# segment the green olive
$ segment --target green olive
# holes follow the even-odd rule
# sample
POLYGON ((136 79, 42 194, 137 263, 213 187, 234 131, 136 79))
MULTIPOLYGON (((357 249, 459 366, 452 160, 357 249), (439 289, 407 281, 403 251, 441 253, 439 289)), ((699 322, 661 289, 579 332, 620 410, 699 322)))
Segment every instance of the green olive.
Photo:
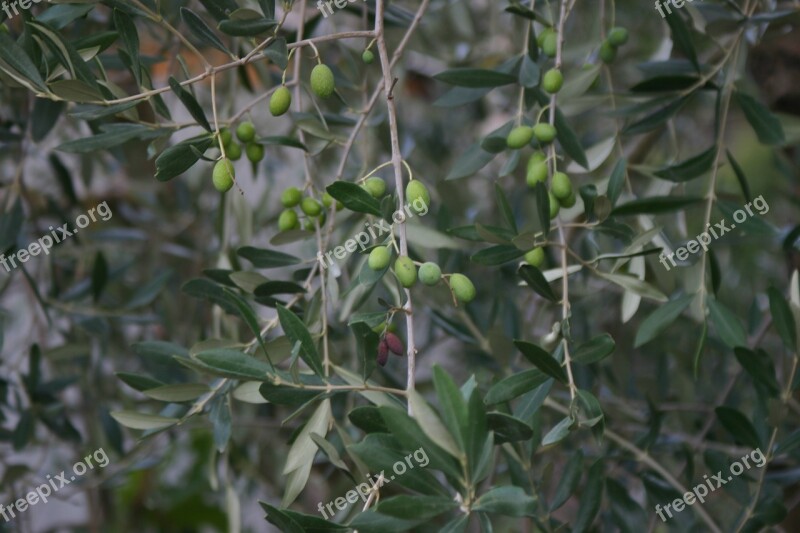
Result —
POLYGON ((376 177, 372 177, 367 179, 363 186, 364 189, 371 194, 374 198, 378 199, 383 197, 386 191, 386 183, 383 179, 376 177))
POLYGON ((557 133, 556 128, 548 123, 537 123, 533 128, 533 133, 536 138, 540 143, 545 144, 552 142, 556 137, 557 133))
POLYGON ((303 199, 300 206, 302 211, 308 216, 315 217, 319 215, 322 211, 322 207, 320 203, 316 200, 312 198, 308 197, 303 199))
POLYGON ((553 94, 558 93, 563 85, 564 78, 560 70, 554 68, 547 71, 544 76, 542 82, 542 88, 548 93, 553 94))
POLYGON ((545 256, 544 250, 540 247, 537 247, 532 250, 526 253, 524 256, 525 261, 530 265, 539 268, 544 264, 545 256))
POLYGON ((312 70, 310 78, 310 84, 313 93, 322 98, 328 98, 334 93, 335 87, 334 75, 330 68, 326 65, 322 64, 318 64, 312 70))
POLYGON ((240 124, 237 128, 236 133, 237 137, 240 141, 244 143, 248 143, 252 141, 255 137, 255 127, 253 123, 249 121, 247 121, 240 124))
POLYGON ((616 48, 607 40, 601 44, 600 48, 599 55, 601 59, 604 63, 609 64, 615 60, 617 52, 616 48))
POLYGON ((289 110, 291 103, 291 92, 287 87, 281 86, 273 93, 270 99, 269 106, 270 111, 273 116, 280 116, 284 114, 289 110))
POLYGON ((622 27, 615 27, 610 30, 608 37, 608 41, 612 46, 616 48, 622 46, 627 43, 629 36, 628 30, 622 27))
POLYGON ((553 176, 551 187, 552 194, 558 199, 561 200, 567 199, 572 192, 572 185, 568 175, 562 172, 556 172, 553 176))
POLYGON ((299 228, 299 222, 297 214, 294 210, 286 209, 280 215, 278 221, 278 226, 280 231, 287 231, 299 228))
POLYGON ((534 188, 538 182, 546 182, 548 175, 548 168, 546 162, 537 162, 533 165, 529 166, 526 178, 526 181, 529 187, 534 188))
POLYGON ((549 215, 551 220, 555 218, 558 214, 560 210, 560 204, 558 200, 551 191, 548 191, 548 194, 550 211, 549 215))
POLYGON ((471 302, 476 296, 476 290, 474 285, 469 278, 461 274, 451 274, 449 282, 453 293, 458 301, 465 303, 471 302))
POLYGON ((235 170, 232 162, 228 159, 220 159, 214 166, 212 174, 212 179, 214 187, 220 192, 226 192, 232 188, 235 180, 235 170))
POLYGON ((290 187, 283 191, 281 198, 281 202, 283 206, 289 208, 297 206, 301 202, 302 198, 302 194, 300 190, 295 187, 290 187))
POLYGON ((403 287, 408 288, 412 287, 417 282, 417 270, 413 261, 408 256, 401 256, 395 261, 394 270, 395 274, 403 287))
POLYGON ((419 269, 419 279, 424 285, 431 286, 435 286, 440 281, 442 273, 440 267, 436 263, 430 262, 425 262, 419 269))
POLYGON ((384 246, 378 246, 370 252, 368 260, 368 266, 375 271, 381 271, 388 267, 391 259, 391 254, 390 247, 384 246))
POLYGON ((511 130, 507 137, 507 146, 512 149, 520 149, 527 145, 532 140, 534 132, 532 127, 527 126, 518 126, 511 130))

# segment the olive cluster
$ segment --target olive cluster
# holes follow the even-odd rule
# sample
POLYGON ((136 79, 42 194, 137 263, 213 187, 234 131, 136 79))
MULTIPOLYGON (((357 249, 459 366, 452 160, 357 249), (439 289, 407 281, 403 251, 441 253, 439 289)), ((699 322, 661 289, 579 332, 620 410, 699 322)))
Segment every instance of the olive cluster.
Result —
MULTIPOLYGON (((323 195, 321 203, 317 200, 309 196, 304 197, 302 192, 297 187, 289 187, 283 191, 281 198, 281 202, 285 209, 281 213, 278 220, 279 231, 286 231, 301 229, 300 218, 294 208, 299 207, 305 218, 302 228, 308 231, 315 231, 315 220, 317 220, 322 227, 326 222, 327 218, 326 211, 322 208, 329 209, 335 202, 334 198, 327 193, 323 195)), ((336 202, 337 210, 343 209, 343 205, 339 202, 336 202)))
POLYGON ((629 36, 627 29, 620 27, 614 27, 609 33, 607 37, 601 44, 599 52, 599 56, 604 63, 609 64, 615 60, 617 52, 617 49, 627 43, 629 36))
POLYGON ((237 142, 229 128, 222 128, 219 133, 219 140, 224 148, 225 156, 216 162, 212 175, 214 187, 220 192, 224 193, 232 188, 235 180, 235 170, 233 162, 242 158, 242 144, 247 158, 254 164, 260 163, 265 157, 265 147, 256 141, 256 127, 251 121, 246 121, 239 124, 235 131, 237 142))
MULTIPOLYGON (((251 121, 246 121, 239 124, 234 132, 239 142, 234 140, 230 129, 224 128, 219 131, 219 141, 224 149, 224 155, 215 164, 212 174, 212 180, 215 188, 220 192, 225 193, 232 188, 235 182, 235 169, 232 162, 241 159, 243 150, 249 160, 255 164, 261 162, 265 155, 264 146, 256 141, 256 127, 251 121)), ((333 73, 327 65, 319 63, 312 70, 310 77, 310 86, 313 93, 322 98, 329 98, 335 91, 335 82, 333 73)), ((270 99, 269 108, 271 115, 277 117, 285 114, 289 110, 292 100, 291 92, 285 85, 281 85, 273 93, 270 99)), ((297 222, 297 218, 292 223, 292 216, 287 214, 285 218, 286 225, 294 226, 297 222)), ((312 212, 316 209, 309 202, 307 209, 312 212)), ((304 208, 303 211, 309 216, 317 216, 308 213, 304 208)))
MULTIPOLYGON (((509 149, 518 150, 528 146, 535 137, 541 148, 556 140, 557 132, 556 128, 548 122, 541 119, 541 112, 539 122, 533 126, 519 125, 511 130, 505 140, 509 149)), ((554 169, 548 193, 549 203, 549 215, 552 220, 558 215, 561 207, 570 208, 574 206, 577 199, 569 176, 565 173, 554 169)), ((544 152, 537 150, 530 157, 527 164, 526 181, 529 187, 535 188, 539 182, 546 184, 548 177, 548 159, 544 152)), ((599 56, 606 64, 614 60, 617 48, 625 44, 628 39, 627 29, 616 27, 609 32, 608 38, 602 43, 599 56)), ((559 35, 554 28, 548 27, 537 36, 537 43, 546 57, 555 57, 557 53, 559 35)), ((558 68, 549 68, 542 77, 540 86, 547 94, 556 94, 563 88, 564 76, 558 68)), ((544 251, 540 248, 536 248, 525 254, 525 260, 530 264, 539 268, 544 262, 544 251)))
MULTIPOLYGON (((406 288, 412 288, 418 281, 427 286, 434 286, 443 280, 450 288, 453 295, 459 302, 466 303, 470 302, 476 297, 476 290, 472 282, 464 275, 459 273, 449 274, 443 274, 439 265, 433 262, 415 263, 409 256, 399 256, 394 262, 393 271, 400 284, 406 288)), ((381 245, 372 249, 368 258, 368 266, 375 271, 382 271, 389 267, 392 257, 393 249, 392 245, 381 245)), ((410 206, 421 201, 427 206, 430 204, 430 196, 426 186, 418 180, 411 180, 406 187, 406 198, 410 206)), ((378 197, 382 195, 385 190, 385 183, 378 178, 370 178, 364 183, 363 187, 374 196, 378 197)))

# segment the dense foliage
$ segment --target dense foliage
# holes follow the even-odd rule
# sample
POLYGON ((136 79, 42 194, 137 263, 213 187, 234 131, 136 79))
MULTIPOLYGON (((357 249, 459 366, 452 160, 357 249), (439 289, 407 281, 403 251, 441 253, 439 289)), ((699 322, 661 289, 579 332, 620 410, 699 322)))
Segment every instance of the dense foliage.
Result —
POLYGON ((35 2, 2 3, 0 36, 0 503, 10 508, 46 478, 102 448, 110 458, 52 498, 0 523, 0 531, 497 531, 797 531, 800 526, 800 458, 798 342, 800 327, 798 184, 800 12, 795 1, 709 0, 650 4, 631 0, 295 1, 253 0, 35 2), (733 467, 750 458, 741 476, 733 467))

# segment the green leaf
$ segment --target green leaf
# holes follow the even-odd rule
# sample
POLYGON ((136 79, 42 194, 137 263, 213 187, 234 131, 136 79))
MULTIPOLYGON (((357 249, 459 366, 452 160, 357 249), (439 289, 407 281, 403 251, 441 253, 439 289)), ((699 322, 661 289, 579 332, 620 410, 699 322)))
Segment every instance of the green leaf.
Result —
POLYGON ((717 146, 712 147, 701 153, 675 165, 654 172, 655 175, 666 180, 678 183, 686 182, 698 177, 710 170, 717 156, 717 146))
POLYGON ((537 369, 533 369, 516 373, 503 379, 491 387, 487 393, 484 400, 485 404, 490 405, 508 401, 517 397, 541 385, 550 379, 547 375, 537 369))
MULTIPOLYGON (((76 105, 68 113, 69 116, 82 120, 92 121, 121 113, 137 106, 140 102, 134 101, 108 106, 94 105, 76 105)), ((62 81, 71 81, 69 80, 59 80, 62 81)))
POLYGON ((701 197, 677 196, 671 196, 669 197, 656 197, 634 200, 617 207, 611 212, 611 216, 624 216, 644 214, 660 214, 680 210, 686 207, 701 203, 705 200, 701 197))
POLYGON ((602 460, 597 460, 590 468, 584 490, 581 496, 575 522, 572 529, 572 533, 582 533, 588 530, 599 510, 602 500, 604 489, 604 472, 602 460))
POLYGON ((693 86, 701 79, 697 75, 663 75, 649 78, 639 82, 630 89, 631 92, 642 92, 646 93, 655 92, 666 92, 681 91, 693 86))
POLYGON ((800 446, 800 429, 796 430, 777 444, 775 451, 775 455, 777 455, 791 452, 791 451, 800 446))
POLYGON ((353 425, 368 434, 377 432, 382 433, 390 433, 378 408, 372 405, 356 407, 348 413, 348 418, 353 425))
POLYGON ((786 140, 783 128, 780 121, 776 117, 767 107, 752 97, 744 93, 738 91, 734 91, 733 95, 739 105, 744 113, 746 118, 755 131, 761 143, 769 145, 782 145, 786 140))
POLYGON ((184 89, 178 81, 173 77, 171 75, 168 81, 173 92, 175 93, 194 119, 197 121, 199 125, 211 133, 213 130, 206 117, 205 112, 196 99, 191 93, 184 89))
POLYGON ((751 377, 751 378, 765 386, 773 398, 778 395, 780 389, 776 377, 775 367, 770 357, 762 350, 754 351, 744 347, 735 347, 734 352, 737 360, 751 377))
POLYGON ((93 151, 109 149, 125 143, 133 139, 156 133, 156 131, 147 126, 136 124, 118 124, 112 130, 89 137, 66 142, 55 148, 60 151, 74 153, 88 153, 93 151))
POLYGON ((279 37, 272 41, 269 45, 265 47, 263 54, 269 58, 273 63, 283 70, 287 69, 288 63, 288 52, 286 39, 283 37, 279 37))
POLYGON ((72 102, 95 102, 104 99, 99 91, 93 87, 80 80, 67 79, 53 81, 49 86, 51 92, 64 100, 72 102))
POLYGON ((675 100, 651 114, 627 126, 623 130, 624 134, 632 135, 644 133, 648 132, 660 126, 675 115, 679 111, 683 108, 690 98, 690 96, 686 96, 675 100))
POLYGON ((294 343, 300 343, 301 352, 300 353, 302 359, 316 374, 322 376, 324 373, 318 352, 314 341, 305 325, 299 317, 283 306, 277 305, 278 315, 281 325, 289 339, 294 343))
POLYGON ((708 298, 708 305, 710 318, 722 340, 728 347, 733 348, 737 346, 747 346, 747 337, 744 329, 739 320, 733 312, 714 298, 708 298))
POLYGON ((670 27, 672 34, 672 39, 677 48, 681 50, 691 62, 699 73, 700 68, 695 48, 691 40, 689 30, 679 12, 675 12, 666 16, 666 21, 670 27))
POLYGON ((436 79, 445 83, 462 87, 477 88, 496 87, 511 84, 517 82, 517 77, 511 74, 490 70, 482 69, 460 68, 445 71, 433 76, 436 79))
POLYGON ((182 402, 192 401, 209 392, 210 390, 209 386, 205 384, 195 383, 181 383, 175 384, 163 385, 141 391, 148 397, 159 401, 179 403, 182 402))
POLYGON ((551 446, 559 442, 568 436, 570 431, 576 426, 576 421, 568 416, 563 419, 550 430, 542 439, 541 446, 551 446))
POLYGON ((458 505, 453 499, 444 497, 400 495, 381 501, 377 508, 379 513, 397 518, 407 518, 412 517, 416 520, 430 520, 441 514, 455 509, 458 505))
POLYGON ((284 253, 271 250, 255 248, 256 247, 245 246, 237 250, 237 255, 246 259, 252 263, 257 268, 269 269, 295 265, 301 262, 301 259, 284 253))
POLYGON ((47 88, 45 83, 35 65, 24 51, 7 33, 0 31, 0 70, 4 71, 17 80, 26 84, 42 93, 47 93, 47 88), (3 63, 5 63, 10 69, 4 68, 3 63))
MULTIPOLYGON (((267 381, 260 384, 259 389, 259 394, 268 402, 277 405, 281 405, 296 406, 308 404, 325 394, 322 391, 306 389, 298 385, 293 386, 291 385, 275 384, 267 381)), ((322 385, 321 381, 318 385, 322 385)), ((300 379, 304 382, 306 380, 300 379)))
POLYGON ((526 88, 538 87, 540 80, 540 68, 528 54, 523 54, 519 71, 519 77, 518 77, 520 85, 526 88))
POLYGON ((295 138, 287 136, 268 136, 266 137, 260 137, 255 140, 255 143, 267 145, 278 145, 300 149, 307 152, 309 151, 305 144, 304 144, 295 138))
POLYGON ((268 503, 259 501, 259 503, 266 512, 266 517, 267 521, 277 527, 281 532, 288 533, 306 533, 305 529, 286 513, 287 510, 282 510, 272 506, 268 503))
POLYGON ((419 448, 424 450, 429 459, 431 467, 440 470, 456 479, 462 478, 463 473, 457 460, 441 448, 430 439, 421 428, 418 422, 410 417, 403 411, 394 407, 380 407, 379 409, 384 420, 391 433, 406 450, 413 450, 419 448))
POLYGON ((744 196, 746 200, 751 201, 752 197, 746 176, 745 175, 743 170, 730 151, 726 150, 727 157, 742 190, 744 196))
POLYGON ((531 343, 518 340, 514 340, 515 346, 520 350, 527 360, 537 367, 539 370, 563 383, 568 381, 566 373, 559 362, 543 349, 536 345, 531 343))
POLYGON ((0 217, 0 252, 4 252, 16 244, 24 219, 24 213, 19 195, 11 208, 11 209, 0 217))
POLYGON ((165 384, 164 383, 156 379, 146 376, 123 372, 119 372, 114 374, 124 383, 134 389, 141 392, 142 391, 159 387, 165 384))
POLYGON ((502 187, 497 183, 495 183, 495 195, 500 210, 507 225, 515 234, 518 233, 518 229, 514 215, 502 187))
POLYGON ((481 147, 481 140, 469 146, 463 154, 458 159, 450 171, 445 179, 448 181, 462 178, 470 176, 474 174, 484 167, 496 157, 495 153, 488 152, 481 147))
POLYGON ((541 296, 553 302, 559 302, 549 283, 539 269, 530 265, 522 265, 518 271, 518 275, 537 293, 541 296))
POLYGON ((162 429, 177 424, 180 419, 129 411, 116 411, 109 414, 120 424, 131 429, 144 430, 149 430, 162 429))
POLYGON ((668 301, 668 298, 660 291, 651 285, 635 277, 627 275, 613 274, 597 271, 597 275, 622 287, 626 290, 634 292, 640 296, 662 302, 668 301))
POLYGON ((507 414, 499 412, 487 413, 487 420, 488 428, 494 432, 495 444, 501 444, 511 442, 525 441, 533 438, 533 432, 528 424, 519 419, 507 414))
POLYGON ((306 289, 302 286, 296 283, 287 281, 270 281, 260 284, 254 289, 253 294, 258 299, 265 299, 277 294, 292 294, 305 293, 306 289))
POLYGON ((797 338, 797 330, 793 314, 789 305, 780 292, 772 286, 768 290, 770 309, 774 325, 785 345, 787 349, 791 352, 798 349, 797 338))
POLYGON ((515 246, 511 245, 499 245, 484 249, 472 255, 470 259, 475 263, 487 266, 496 266, 518 259, 524 255, 525 251, 521 250, 515 246))
POLYGON ((469 428, 469 421, 468 408, 464 398, 450 375, 438 365, 433 365, 433 380, 442 414, 442 419, 448 427, 460 450, 466 450, 467 435, 469 428))
POLYGON ((616 344, 610 334, 606 333, 595 337, 577 347, 571 357, 572 361, 579 364, 590 364, 598 362, 604 359, 613 353, 616 344))
POLYGON ((754 449, 759 449, 762 445, 761 440, 749 419, 736 409, 722 406, 715 409, 715 413, 719 421, 726 430, 733 436, 735 440, 754 449))
POLYGON ((267 520, 278 527, 282 532, 289 533, 344 533, 351 529, 346 526, 328 521, 318 516, 310 515, 286 509, 279 509, 268 504, 269 503, 259 501, 259 503, 267 513, 267 520))
POLYGON ((209 136, 203 136, 183 141, 166 149, 156 160, 156 179, 162 182, 168 181, 187 171, 190 168, 200 159, 200 154, 204 153, 213 143, 213 139, 209 136))
POLYGON ((37 143, 43 140, 52 129, 60 117, 66 106, 65 102, 56 102, 48 99, 38 98, 34 101, 33 113, 30 122, 32 137, 37 143))
POLYGON ((119 34, 125 49, 131 61, 133 74, 138 88, 142 84, 141 77, 141 66, 139 54, 140 44, 136 27, 131 17, 124 12, 114 8, 113 15, 114 25, 119 34))
MULTIPOLYGON (((368 435, 359 443, 347 446, 348 451, 366 464, 370 472, 376 474, 383 471, 391 474, 393 465, 407 455, 411 451, 401 445, 394 436, 383 433, 373 433, 368 435)), ((433 474, 427 468, 415 467, 398 476, 391 483, 400 485, 425 495, 450 497, 448 490, 444 488, 433 474)), ((418 449, 421 444, 415 443, 414 449, 418 449)), ((393 410, 403 414, 398 408, 393 410)), ((380 408, 382 414, 386 408, 380 408)))
POLYGON ((266 381, 269 377, 271 370, 270 366, 266 363, 240 351, 222 348, 218 349, 203 351, 195 355, 194 358, 208 368, 215 371, 215 375, 236 379, 240 379, 260 381, 266 381))
POLYGON ((689 294, 680 297, 665 304, 657 309, 645 319, 642 322, 637 332, 634 347, 639 347, 654 339, 679 317, 682 313, 691 303, 696 295, 689 294))
POLYGON ((627 162, 625 158, 622 158, 616 163, 609 179, 606 195, 609 199, 613 207, 615 204, 620 195, 625 181, 625 173, 627 162))
POLYGON ((350 521, 349 525, 352 530, 361 533, 400 533, 409 531, 425 522, 424 520, 411 517, 401 518, 392 517, 378 512, 375 510, 371 509, 357 515, 350 521))
POLYGON ((278 25, 277 21, 260 17, 230 19, 221 21, 218 26, 219 30, 228 35, 248 37, 263 34, 278 25))
POLYGON ((221 51, 231 56, 231 53, 213 31, 205 22, 201 17, 188 8, 181 6, 180 11, 182 20, 186 23, 190 30, 200 41, 221 51))
POLYGON ((478 499, 471 510, 518 517, 531 516, 535 516, 536 512, 536 499, 527 494, 521 487, 513 486, 503 486, 492 488, 478 499))
POLYGON ((342 181, 338 181, 326 187, 326 191, 335 199, 341 202, 348 209, 355 212, 371 214, 379 217, 383 216, 380 207, 380 203, 369 193, 358 185, 354 183, 342 181))
POLYGON ((410 391, 408 397, 409 404, 414 418, 428 437, 439 446, 455 458, 466 458, 448 429, 444 425, 438 415, 422 396, 415 391, 410 391))
POLYGON ((577 450, 572 455, 568 463, 564 466, 558 486, 549 507, 551 513, 561 507, 570 497, 577 487, 580 480, 583 468, 583 462, 584 456, 581 450, 577 450))

